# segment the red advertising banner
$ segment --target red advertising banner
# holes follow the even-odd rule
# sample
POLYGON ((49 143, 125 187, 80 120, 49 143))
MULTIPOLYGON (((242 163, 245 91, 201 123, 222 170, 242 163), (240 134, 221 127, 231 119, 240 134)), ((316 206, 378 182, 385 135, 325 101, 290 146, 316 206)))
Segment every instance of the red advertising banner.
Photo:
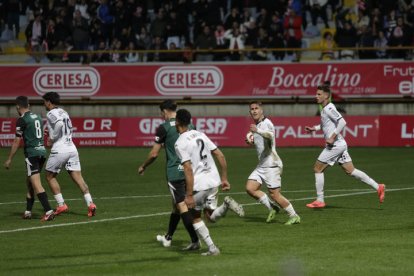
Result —
POLYGON ((180 98, 188 97, 201 99, 266 98, 314 97, 316 86, 324 81, 329 80, 335 93, 343 98, 356 97, 391 97, 414 96, 414 62, 397 62, 310 63, 226 63, 205 65, 201 64, 182 64, 178 65, 166 64, 125 65, 120 64, 110 65, 97 64, 81 66, 69 66, 65 65, 45 66, 32 65, 24 66, 0 66, 0 76, 7 76, 0 79, 1 91, 1 98, 12 99, 19 95, 26 95, 30 97, 38 97, 49 91, 54 91, 60 93, 62 97, 68 98, 117 99, 147 99, 180 98))
MULTIPOLYGON (((147 147, 153 144, 156 129, 164 120, 154 117, 135 117, 131 118, 73 118, 72 123, 74 127, 73 140, 79 146, 104 147, 111 146, 126 146, 147 147)), ((414 146, 414 116, 346 116, 347 124, 342 134, 350 146, 414 146)), ((192 120, 197 129, 206 133, 219 147, 247 147, 244 141, 247 132, 252 121, 249 117, 197 117, 192 120)), ((270 117, 275 126, 276 143, 278 147, 324 146, 324 139, 321 131, 310 134, 305 132, 305 126, 312 126, 319 123, 319 117, 270 117)), ((0 119, 0 147, 10 147, 14 137, 16 119, 0 119)))
POLYGON ((383 146, 414 146, 414 116, 380 116, 380 126, 381 126, 379 134, 379 144, 383 146))

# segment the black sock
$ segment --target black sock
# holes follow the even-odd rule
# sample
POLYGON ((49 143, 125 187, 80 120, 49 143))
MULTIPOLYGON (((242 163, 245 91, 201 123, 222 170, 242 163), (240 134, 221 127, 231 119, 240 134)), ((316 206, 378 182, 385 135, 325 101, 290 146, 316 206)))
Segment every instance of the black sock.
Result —
POLYGON ((43 193, 38 193, 37 196, 40 202, 43 207, 45 212, 47 212, 51 210, 52 210, 51 206, 50 206, 46 192, 41 192, 43 193))
POLYGON ((180 215, 176 213, 171 213, 169 222, 169 226, 167 234, 166 233, 165 237, 167 240, 171 240, 176 230, 178 224, 180 220, 180 215))
POLYGON ((34 203, 34 199, 35 201, 34 197, 30 198, 26 198, 26 210, 28 211, 32 211, 32 210, 34 203))
POLYGON ((198 242, 198 240, 199 240, 196 232, 193 226, 192 221, 193 219, 191 214, 187 210, 187 212, 181 214, 181 217, 183 221, 183 223, 189 234, 193 243, 198 242))

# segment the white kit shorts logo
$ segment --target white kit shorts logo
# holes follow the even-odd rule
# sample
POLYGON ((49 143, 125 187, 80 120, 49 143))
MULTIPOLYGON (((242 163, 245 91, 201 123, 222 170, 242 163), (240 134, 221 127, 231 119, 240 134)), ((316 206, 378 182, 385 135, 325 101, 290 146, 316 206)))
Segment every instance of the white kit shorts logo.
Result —
POLYGON ((220 69, 214 66, 164 66, 157 70, 155 74, 154 83, 156 90, 163 95, 175 95, 179 96, 186 95, 214 95, 220 92, 223 86, 224 80, 223 75, 220 69))
POLYGON ((36 92, 41 95, 51 91, 57 92, 63 95, 74 96, 90 96, 96 93, 100 87, 100 76, 98 71, 91 67, 44 67, 37 69, 33 76, 33 86, 36 92))

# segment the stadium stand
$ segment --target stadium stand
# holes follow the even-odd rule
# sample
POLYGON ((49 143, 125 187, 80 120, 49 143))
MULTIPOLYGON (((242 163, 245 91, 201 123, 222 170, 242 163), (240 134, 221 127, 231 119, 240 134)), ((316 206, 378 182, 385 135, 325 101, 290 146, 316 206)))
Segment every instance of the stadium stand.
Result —
POLYGON ((324 46, 323 38, 328 29, 334 36, 334 44, 341 49, 333 54, 334 59, 370 59, 381 58, 410 59, 413 51, 407 47, 413 46, 414 16, 413 0, 382 1, 362 0, 267 0, 260 1, 232 0, 172 0, 168 1, 122 0, 57 0, 53 1, 3 0, 0 3, 2 61, 41 62, 127 62, 164 61, 184 61, 182 53, 167 54, 169 50, 176 51, 191 48, 197 52, 194 59, 198 61, 249 60, 316 60, 320 58, 324 46), (96 58, 96 50, 107 51, 109 58, 96 58), (31 52, 31 57, 24 55, 19 59, 9 57, 31 52), (408 48, 387 50, 387 46, 399 47, 404 46, 408 48))

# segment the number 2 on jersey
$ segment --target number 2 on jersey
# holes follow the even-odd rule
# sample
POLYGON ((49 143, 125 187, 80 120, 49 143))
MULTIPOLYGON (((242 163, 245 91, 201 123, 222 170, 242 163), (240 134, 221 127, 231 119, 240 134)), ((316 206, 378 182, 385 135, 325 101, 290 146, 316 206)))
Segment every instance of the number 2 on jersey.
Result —
POLYGON ((203 152, 205 147, 204 143, 202 139, 197 139, 196 141, 198 146, 200 150, 200 160, 202 160, 206 158, 207 158, 207 156, 205 153, 203 156, 203 152))

